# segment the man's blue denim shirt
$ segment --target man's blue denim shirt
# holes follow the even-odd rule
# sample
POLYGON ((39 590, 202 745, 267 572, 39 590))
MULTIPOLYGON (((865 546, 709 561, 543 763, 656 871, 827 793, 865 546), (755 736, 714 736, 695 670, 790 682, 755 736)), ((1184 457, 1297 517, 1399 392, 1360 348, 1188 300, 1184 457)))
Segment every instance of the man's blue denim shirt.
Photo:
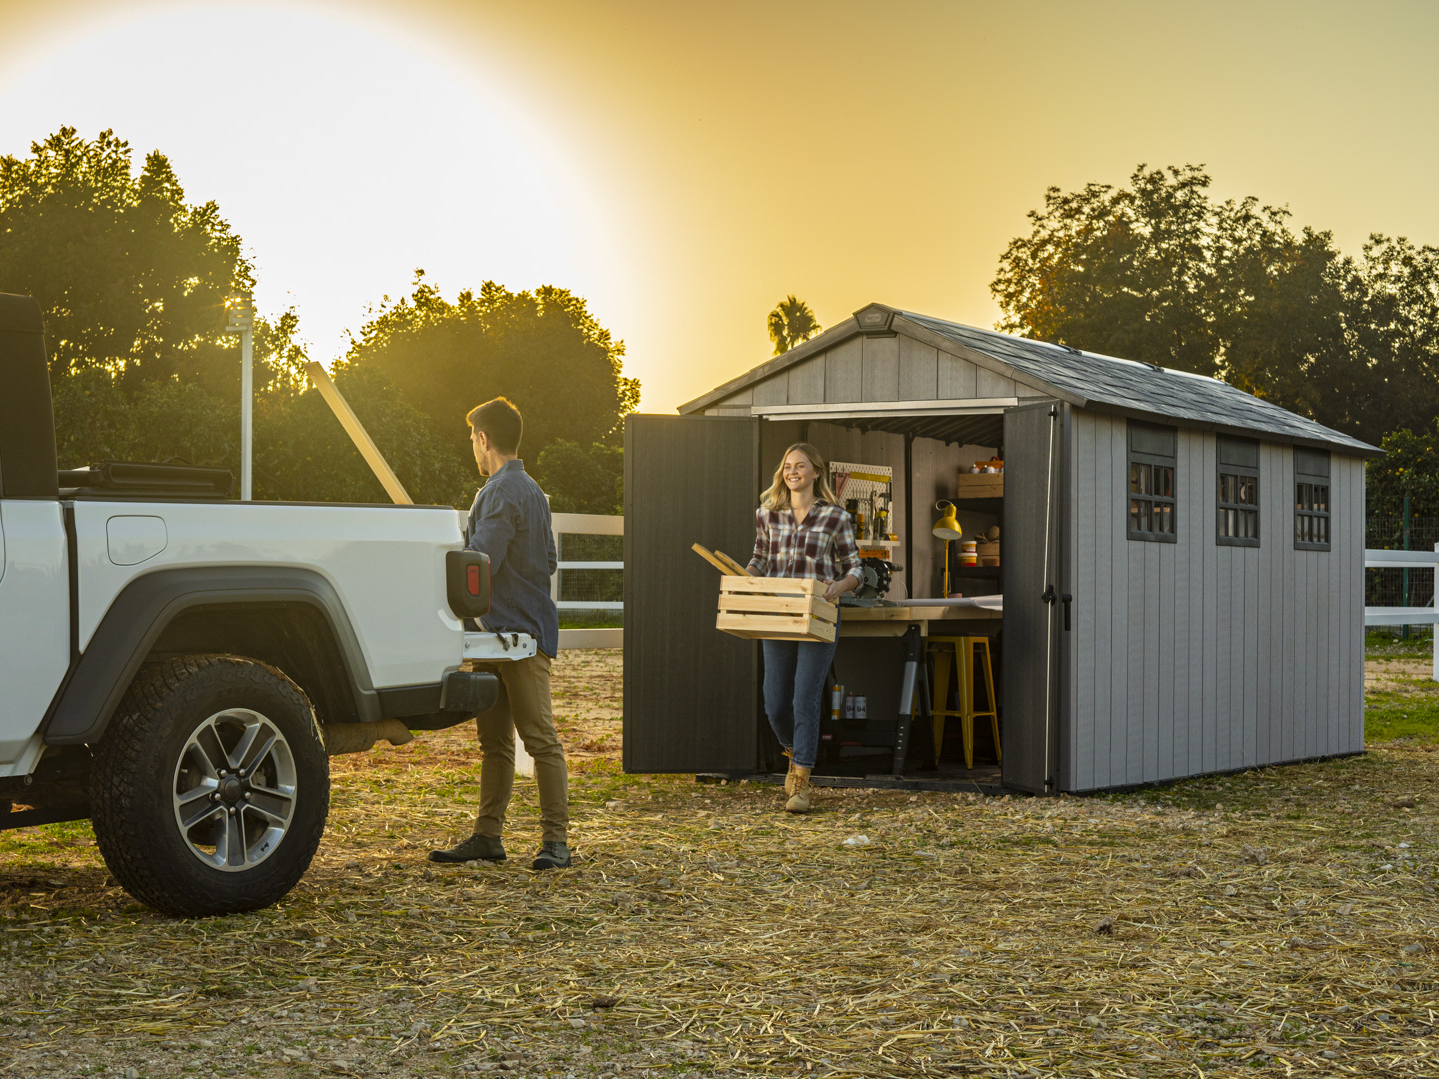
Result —
POLYGON ((467 548, 488 554, 491 568, 491 608, 482 621, 486 630, 531 633, 543 653, 554 659, 558 649, 558 612, 550 594, 550 582, 558 562, 548 501, 536 482, 526 472, 522 461, 515 459, 502 466, 477 493, 469 515, 467 548))

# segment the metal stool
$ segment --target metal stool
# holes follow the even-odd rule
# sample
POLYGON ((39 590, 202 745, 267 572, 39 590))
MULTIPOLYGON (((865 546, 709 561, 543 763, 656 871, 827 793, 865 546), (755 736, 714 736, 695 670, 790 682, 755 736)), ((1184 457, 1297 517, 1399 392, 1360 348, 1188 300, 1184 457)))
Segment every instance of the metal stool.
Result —
POLYGON ((989 716, 997 760, 1002 760, 989 641, 987 636, 968 636, 960 637, 932 636, 928 638, 935 665, 935 694, 932 712, 936 763, 939 758, 942 746, 945 716, 957 716, 961 722, 966 768, 973 768, 973 731, 975 718, 989 716), (982 648, 983 672, 988 708, 982 712, 975 709, 975 647, 982 648), (948 704, 948 682, 952 654, 955 660, 958 710, 941 707, 948 704))

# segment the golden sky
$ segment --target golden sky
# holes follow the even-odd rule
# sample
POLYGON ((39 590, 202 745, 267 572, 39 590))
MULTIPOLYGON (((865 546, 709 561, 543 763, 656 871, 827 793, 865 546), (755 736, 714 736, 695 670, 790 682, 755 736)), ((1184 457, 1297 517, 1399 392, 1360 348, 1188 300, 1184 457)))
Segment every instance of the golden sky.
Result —
POLYGON ((91 136, 103 127, 170 156, 191 200, 215 199, 258 261, 262 310, 296 307, 317 359, 333 359, 372 303, 404 292, 417 266, 448 295, 491 278, 516 289, 551 282, 586 295, 597 318, 628 345, 626 372, 642 379, 644 411, 666 411, 768 358, 765 313, 788 292, 806 299, 826 326, 873 300, 986 327, 999 316, 987 289, 1001 252, 1049 187, 1124 181, 1137 164, 1206 164, 1219 197, 1250 195, 1292 209, 1296 222, 1331 229, 1346 252, 1377 230, 1439 245, 1439 78, 1439 3, 1431 2, 943 2, 751 2, 358 0, 224 3, 0 0, 0 153, 18 153, 65 122, 91 136))

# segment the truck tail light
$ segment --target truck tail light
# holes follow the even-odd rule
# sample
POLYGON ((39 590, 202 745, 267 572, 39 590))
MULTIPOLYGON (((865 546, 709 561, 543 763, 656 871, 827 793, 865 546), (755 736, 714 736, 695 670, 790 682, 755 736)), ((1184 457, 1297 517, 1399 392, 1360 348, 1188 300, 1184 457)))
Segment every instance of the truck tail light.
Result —
POLYGON ((446 551, 446 589, 449 606, 454 614, 462 618, 479 618, 490 610, 490 564, 488 556, 479 552, 467 550, 446 551))

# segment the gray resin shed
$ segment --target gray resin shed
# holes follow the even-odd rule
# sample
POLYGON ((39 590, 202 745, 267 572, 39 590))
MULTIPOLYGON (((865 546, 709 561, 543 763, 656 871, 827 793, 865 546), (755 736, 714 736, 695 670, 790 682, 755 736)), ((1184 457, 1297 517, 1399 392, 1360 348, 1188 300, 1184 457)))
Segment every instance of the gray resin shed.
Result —
POLYGON ((942 549, 930 534, 936 498, 956 501, 967 536, 995 522, 1003 529, 1001 568, 964 584, 964 594, 1003 592, 1003 618, 997 623, 939 623, 931 633, 989 634, 998 651, 1004 787, 1040 793, 1097 790, 1363 750, 1364 459, 1382 451, 1213 379, 965 326, 873 303, 811 340, 682 406, 679 416, 631 416, 626 444, 625 767, 629 771, 760 772, 776 762, 759 701, 760 649, 714 631, 714 573, 688 551, 695 540, 745 559, 752 541, 752 511, 786 444, 813 441, 831 458, 893 467, 898 573, 892 596, 937 596, 942 549), (998 455, 1005 461, 1003 498, 967 503, 956 498, 957 473, 970 462, 998 455))

